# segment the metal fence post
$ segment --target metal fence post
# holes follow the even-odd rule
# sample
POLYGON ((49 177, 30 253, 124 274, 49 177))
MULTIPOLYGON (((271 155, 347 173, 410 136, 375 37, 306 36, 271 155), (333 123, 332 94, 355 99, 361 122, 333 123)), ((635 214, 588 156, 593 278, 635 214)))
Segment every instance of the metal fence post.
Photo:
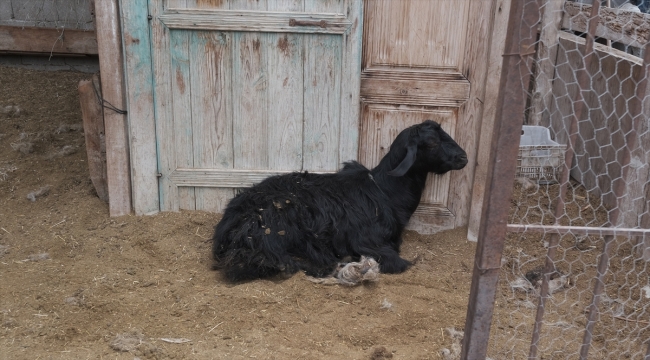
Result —
POLYGON ((486 357, 502 253, 506 231, 507 219, 513 187, 504 185, 514 180, 519 143, 524 114, 527 86, 531 73, 526 58, 535 54, 536 28, 539 18, 538 0, 521 0, 512 2, 509 19, 500 85, 491 151, 485 188, 488 194, 483 206, 466 320, 461 359, 482 359, 486 357))

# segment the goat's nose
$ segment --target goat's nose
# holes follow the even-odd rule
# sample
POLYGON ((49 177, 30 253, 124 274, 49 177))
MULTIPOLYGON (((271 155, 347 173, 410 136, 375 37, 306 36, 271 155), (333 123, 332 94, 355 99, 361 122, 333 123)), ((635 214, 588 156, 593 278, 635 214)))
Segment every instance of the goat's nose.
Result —
POLYGON ((460 166, 463 167, 468 163, 468 159, 466 154, 462 154, 457 157, 457 160, 460 166))

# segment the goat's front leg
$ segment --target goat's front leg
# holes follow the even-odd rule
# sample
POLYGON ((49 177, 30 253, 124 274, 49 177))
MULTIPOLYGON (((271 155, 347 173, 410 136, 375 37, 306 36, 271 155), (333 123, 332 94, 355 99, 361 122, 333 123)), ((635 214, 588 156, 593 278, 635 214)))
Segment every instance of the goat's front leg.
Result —
POLYGON ((396 250, 389 246, 384 246, 377 249, 371 249, 367 248, 360 251, 360 254, 374 258, 379 263, 381 273, 401 273, 407 270, 412 264, 411 262, 400 257, 396 250))

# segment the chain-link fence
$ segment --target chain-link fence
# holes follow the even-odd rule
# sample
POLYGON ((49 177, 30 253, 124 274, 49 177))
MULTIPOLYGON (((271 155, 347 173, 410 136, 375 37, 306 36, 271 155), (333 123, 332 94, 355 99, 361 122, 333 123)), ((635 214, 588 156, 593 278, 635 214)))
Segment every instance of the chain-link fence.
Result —
POLYGON ((650 133, 649 129, 650 107, 648 68, 650 61, 650 16, 641 11, 647 8, 643 2, 610 1, 606 2, 547 0, 513 1, 503 72, 500 123, 495 126, 496 153, 490 164, 494 166, 487 188, 500 194, 491 194, 484 210, 466 330, 468 336, 479 340, 485 329, 485 314, 492 314, 489 345, 483 350, 476 340, 466 339, 464 353, 469 358, 484 351, 492 359, 650 359, 650 133), (496 183, 514 172, 516 180, 510 203, 498 198, 510 195, 496 183), (518 137, 521 142, 518 150, 511 143, 518 137), (493 271, 499 271, 498 283, 494 278, 493 271))

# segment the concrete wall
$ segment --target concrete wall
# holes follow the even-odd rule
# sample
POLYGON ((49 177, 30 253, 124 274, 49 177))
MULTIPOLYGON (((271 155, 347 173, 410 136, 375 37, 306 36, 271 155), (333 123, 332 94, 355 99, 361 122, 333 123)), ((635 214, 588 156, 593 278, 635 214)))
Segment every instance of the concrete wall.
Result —
POLYGON ((0 25, 45 27, 52 28, 62 28, 86 30, 90 30, 94 29, 93 15, 93 0, 0 0, 0 25))

